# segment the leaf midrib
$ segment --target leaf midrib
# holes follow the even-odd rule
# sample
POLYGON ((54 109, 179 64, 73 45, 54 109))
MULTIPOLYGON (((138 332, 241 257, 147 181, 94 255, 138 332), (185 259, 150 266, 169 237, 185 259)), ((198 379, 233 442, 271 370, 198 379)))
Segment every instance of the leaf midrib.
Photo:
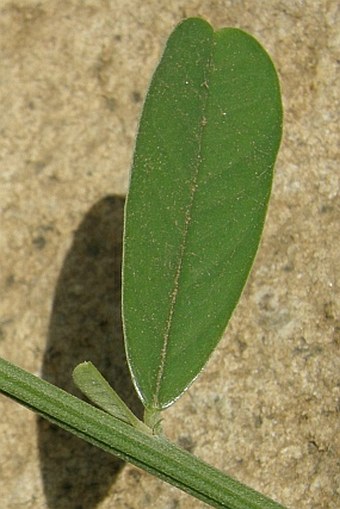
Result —
MULTIPOLYGON (((159 397, 165 367, 168 348, 173 320, 172 321, 179 291, 179 281, 181 276, 185 252, 186 251, 188 234, 190 225, 192 219, 191 214, 198 185, 198 178, 201 165, 203 160, 202 155, 202 145, 203 133, 206 126, 206 120, 205 113, 209 99, 209 93, 207 92, 203 105, 200 119, 199 146, 197 153, 197 162, 194 174, 191 183, 191 189, 190 200, 185 213, 185 217, 183 235, 174 282, 173 289, 171 293, 171 297, 169 311, 163 336, 163 345, 161 350, 159 367, 156 380, 156 385, 153 404, 155 408, 160 408, 159 397)), ((212 50, 208 60, 207 69, 207 73, 210 77, 212 58, 212 50)), ((200 85, 204 87, 209 88, 206 77, 205 81, 200 85)), ((211 45, 213 49, 213 36, 211 45)))

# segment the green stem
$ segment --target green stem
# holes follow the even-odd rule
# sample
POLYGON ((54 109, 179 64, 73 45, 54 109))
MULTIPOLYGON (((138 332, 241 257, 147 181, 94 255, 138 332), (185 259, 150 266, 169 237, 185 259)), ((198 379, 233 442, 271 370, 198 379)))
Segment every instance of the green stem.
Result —
POLYGON ((51 384, 0 358, 0 391, 63 428, 104 450, 145 470, 185 491, 215 508, 242 509, 283 509, 281 505, 236 481, 182 449, 171 443, 162 437, 149 435, 79 399, 51 384))

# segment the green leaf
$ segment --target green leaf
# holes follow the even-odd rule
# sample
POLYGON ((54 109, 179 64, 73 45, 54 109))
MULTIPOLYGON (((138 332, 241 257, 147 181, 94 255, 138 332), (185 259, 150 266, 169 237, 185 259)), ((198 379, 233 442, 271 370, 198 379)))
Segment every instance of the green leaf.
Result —
POLYGON ((145 406, 160 409, 167 407, 187 388, 203 367, 221 336, 242 292, 259 244, 272 183, 273 167, 280 142, 282 126, 282 111, 278 78, 269 56, 253 37, 237 29, 226 28, 215 32, 207 22, 199 19, 188 19, 177 27, 169 39, 162 59, 153 77, 144 107, 138 134, 126 207, 123 267, 123 315, 127 357, 136 388, 145 406))
POLYGON ((104 410, 118 419, 144 432, 151 434, 152 430, 136 417, 122 400, 97 369, 91 362, 86 361, 76 366, 72 374, 74 382, 77 386, 91 401, 104 410))

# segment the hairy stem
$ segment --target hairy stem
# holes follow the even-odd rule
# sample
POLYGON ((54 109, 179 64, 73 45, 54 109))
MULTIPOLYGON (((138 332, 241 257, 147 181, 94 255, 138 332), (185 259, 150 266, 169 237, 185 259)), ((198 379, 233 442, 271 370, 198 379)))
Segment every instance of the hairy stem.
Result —
POLYGON ((0 391, 54 423, 92 444, 123 459, 176 486, 213 507, 233 509, 283 509, 281 505, 236 481, 168 441, 164 437, 149 435, 79 399, 57 387, 0 358, 0 391))

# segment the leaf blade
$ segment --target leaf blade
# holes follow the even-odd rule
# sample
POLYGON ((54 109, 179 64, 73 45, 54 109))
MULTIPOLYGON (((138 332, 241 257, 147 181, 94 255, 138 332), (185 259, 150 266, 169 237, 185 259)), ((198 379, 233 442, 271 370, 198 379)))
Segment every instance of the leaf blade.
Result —
POLYGON ((201 370, 217 343, 238 300, 255 256, 261 233, 270 192, 273 166, 280 141, 281 127, 281 107, 279 87, 275 70, 267 54, 252 37, 236 29, 223 29, 214 33, 206 21, 189 19, 177 27, 169 40, 165 52, 151 84, 140 125, 126 209, 124 244, 123 285, 123 315, 127 355, 134 382, 145 406, 162 409, 172 403, 188 386, 201 370))
POLYGON ((151 433, 151 429, 136 417, 97 369, 90 361, 84 361, 75 367, 72 374, 73 381, 80 391, 91 401, 106 412, 135 428, 147 433, 151 433))

